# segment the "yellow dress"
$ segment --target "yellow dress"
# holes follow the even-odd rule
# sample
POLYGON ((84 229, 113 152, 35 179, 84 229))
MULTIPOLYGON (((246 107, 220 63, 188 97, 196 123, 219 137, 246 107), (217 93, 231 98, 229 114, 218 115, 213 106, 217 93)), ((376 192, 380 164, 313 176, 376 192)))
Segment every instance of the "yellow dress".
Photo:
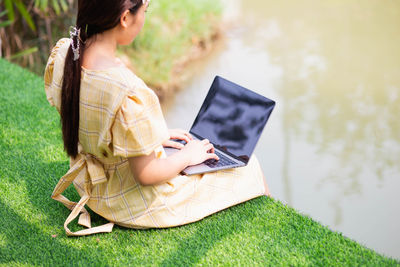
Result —
MULTIPOLYGON (((104 70, 92 70, 82 69, 80 96, 79 155, 70 161, 70 170, 60 180, 54 190, 52 197, 67 206, 72 212, 65 222, 64 227, 68 235, 85 235, 100 232, 110 232, 114 224, 132 228, 154 228, 171 227, 194 222, 221 210, 264 194, 263 176, 257 159, 253 156, 246 167, 237 168, 199 175, 185 176, 180 175, 160 185, 144 186, 137 183, 130 169, 127 158, 154 153, 158 157, 167 157, 161 144, 169 138, 167 126, 163 117, 157 96, 145 83, 125 67, 117 67, 104 70), (103 226, 91 228, 89 214, 84 207, 85 206, 111 222, 103 226), (72 183, 82 198, 78 203, 70 201, 60 194, 72 183), (89 228, 76 232, 69 231, 68 224, 80 214, 79 223, 89 228)), ((49 58, 44 76, 47 100, 60 111, 60 96, 65 57, 69 46, 69 39, 64 38, 58 41, 49 58)))

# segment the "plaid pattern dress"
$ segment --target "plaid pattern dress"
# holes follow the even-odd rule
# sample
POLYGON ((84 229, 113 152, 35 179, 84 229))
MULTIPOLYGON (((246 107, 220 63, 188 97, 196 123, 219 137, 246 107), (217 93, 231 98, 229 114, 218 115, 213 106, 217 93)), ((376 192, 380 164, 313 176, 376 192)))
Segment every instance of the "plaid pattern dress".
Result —
MULTIPOLYGON (((84 235, 101 232, 110 232, 114 224, 132 228, 157 228, 178 226, 196 221, 221 210, 264 194, 263 177, 257 158, 252 157, 248 166, 199 175, 187 176, 180 175, 162 184, 150 186, 141 186, 135 179, 129 167, 128 158, 153 153, 158 157, 167 157, 161 144, 170 137, 156 94, 126 67, 116 67, 103 70, 94 70, 82 69, 80 96, 79 153, 77 157, 70 160, 70 170, 60 179, 51 197, 59 201, 72 211, 65 223, 64 227, 68 235, 84 235), (90 217, 84 205, 110 222, 105 225, 91 228, 90 217), (78 203, 70 201, 61 194, 72 183, 82 198, 78 203), (72 233, 67 225, 79 215, 79 223, 89 228, 72 233)), ((64 38, 58 41, 49 58, 44 76, 46 93, 49 103, 60 111, 60 96, 65 57, 69 46, 69 39, 64 38)))

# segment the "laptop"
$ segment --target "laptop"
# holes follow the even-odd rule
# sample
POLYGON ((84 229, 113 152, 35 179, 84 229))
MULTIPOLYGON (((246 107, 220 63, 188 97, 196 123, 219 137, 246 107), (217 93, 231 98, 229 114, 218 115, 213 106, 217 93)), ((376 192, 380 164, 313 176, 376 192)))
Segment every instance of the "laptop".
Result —
MULTIPOLYGON (((194 138, 200 140, 207 139, 214 145, 215 153, 221 159, 217 161, 212 159, 199 164, 187 167, 181 173, 188 175, 211 172, 219 170, 246 166, 251 156, 275 105, 274 101, 219 76, 216 76, 195 120, 189 132, 194 138)), ((168 156, 179 150, 166 147, 165 150, 168 156)), ((175 141, 185 143, 181 139, 175 141)))

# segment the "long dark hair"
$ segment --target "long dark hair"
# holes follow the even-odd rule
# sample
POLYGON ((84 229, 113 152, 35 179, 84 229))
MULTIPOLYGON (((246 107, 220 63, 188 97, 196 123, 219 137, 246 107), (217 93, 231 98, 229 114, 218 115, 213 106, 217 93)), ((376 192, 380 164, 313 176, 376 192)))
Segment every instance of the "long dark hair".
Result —
POLYGON ((75 29, 80 29, 80 35, 72 37, 74 46, 76 48, 79 41, 79 59, 74 60, 74 54, 70 45, 66 56, 64 70, 61 98, 61 116, 62 132, 64 144, 64 148, 68 155, 74 158, 78 155, 79 127, 79 104, 80 94, 81 72, 81 66, 84 53, 86 40, 95 35, 115 27, 119 22, 121 15, 126 9, 135 14, 142 5, 142 0, 78 0, 78 11, 75 29))

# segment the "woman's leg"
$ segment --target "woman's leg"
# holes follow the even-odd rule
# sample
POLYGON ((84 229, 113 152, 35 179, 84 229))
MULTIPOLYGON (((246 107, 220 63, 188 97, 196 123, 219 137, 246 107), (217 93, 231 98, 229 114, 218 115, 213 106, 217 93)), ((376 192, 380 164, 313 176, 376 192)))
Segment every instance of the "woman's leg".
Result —
POLYGON ((269 197, 271 196, 268 185, 266 182, 266 180, 264 175, 263 173, 263 177, 265 192, 265 196, 269 197))

